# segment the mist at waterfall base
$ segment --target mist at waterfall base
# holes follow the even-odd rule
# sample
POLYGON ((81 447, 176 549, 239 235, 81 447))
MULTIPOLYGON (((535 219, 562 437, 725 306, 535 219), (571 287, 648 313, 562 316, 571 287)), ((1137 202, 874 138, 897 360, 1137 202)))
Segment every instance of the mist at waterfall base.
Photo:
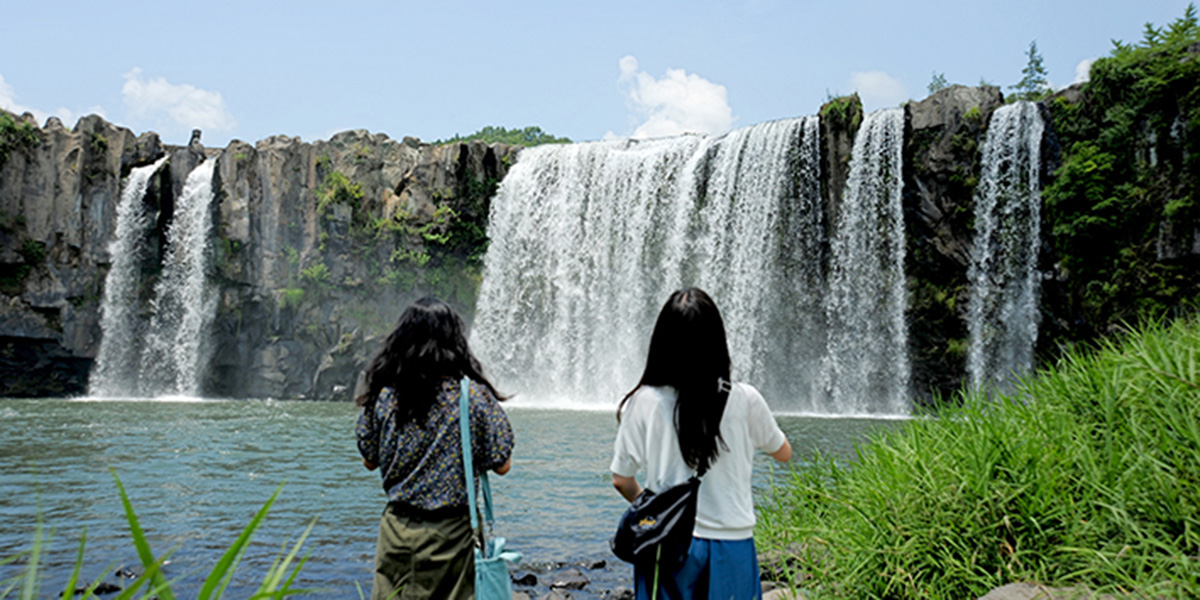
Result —
MULTIPOLYGON (((303 550, 310 554, 297 586, 326 589, 318 597, 357 598, 356 583, 369 591, 378 524, 386 499, 377 473, 362 469, 352 433, 359 409, 352 404, 251 400, 132 400, 0 399, 0 453, 9 464, 0 473, 0 559, 28 549, 39 513, 54 534, 42 562, 43 594, 57 594, 68 580, 84 527, 88 533, 82 579, 115 581, 111 575, 119 566, 141 571, 110 468, 117 470, 152 548, 158 557, 171 552, 167 578, 182 578, 172 587, 179 598, 194 597, 209 571, 279 484, 285 482, 281 495, 255 537, 227 595, 248 597, 283 544, 294 542, 314 516, 318 521, 303 550)), ((516 440, 513 472, 493 479, 497 523, 493 534, 505 536, 524 557, 516 572, 533 572, 545 581, 560 563, 593 565, 604 559, 606 567, 583 570, 593 583, 575 598, 599 597, 600 590, 631 585, 631 569, 611 555, 606 542, 626 504, 612 488, 608 469, 617 423, 612 411, 562 411, 509 407, 516 440)), ((780 417, 781 425, 798 450, 798 462, 814 448, 851 460, 854 444, 875 428, 892 426, 897 421, 780 417)), ((776 476, 764 455, 756 466, 755 485, 760 490, 776 476)), ((17 573, 18 566, 0 566, 0 581, 17 573)))

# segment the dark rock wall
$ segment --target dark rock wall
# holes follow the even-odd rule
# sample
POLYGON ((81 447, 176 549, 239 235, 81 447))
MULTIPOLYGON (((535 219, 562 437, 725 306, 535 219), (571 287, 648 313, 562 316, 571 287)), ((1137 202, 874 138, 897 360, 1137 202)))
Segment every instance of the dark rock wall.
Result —
POLYGON ((195 141, 187 147, 164 147, 153 132, 139 136, 91 115, 69 132, 54 118, 36 132, 36 142, 16 146, 0 166, 0 397, 85 394, 88 375, 98 351, 100 304, 123 177, 169 153, 169 165, 152 178, 144 200, 154 217, 142 269, 151 282, 160 268, 168 228, 187 174, 205 158, 218 161, 214 177, 212 277, 221 294, 213 331, 211 368, 202 388, 207 396, 348 399, 356 375, 409 301, 429 293, 444 298, 471 319, 479 277, 485 222, 491 193, 514 159, 516 147, 475 143, 435 146, 409 139, 399 142, 363 131, 346 132, 315 144, 279 135, 252 145, 237 140, 224 149, 205 149, 195 141))
MULTIPOLYGON (((32 141, 16 142, 0 132, 7 159, 0 163, 0 397, 82 394, 99 342, 99 307, 122 177, 168 153, 171 165, 151 181, 145 201, 157 218, 143 269, 152 277, 160 265, 165 232, 186 176, 203 157, 216 161, 212 277, 220 291, 209 374, 202 388, 211 396, 349 399, 357 375, 408 302, 427 293, 444 298, 471 320, 478 288, 490 198, 516 157, 517 147, 476 143, 435 146, 358 130, 313 143, 278 135, 252 145, 236 140, 223 149, 205 149, 195 140, 187 147, 164 147, 153 132, 140 136, 90 115, 69 131, 52 118, 32 141)), ((992 113, 1005 102, 998 88, 953 86, 906 106, 904 209, 908 242, 906 265, 914 391, 920 399, 952 395, 963 383, 967 342, 967 271, 973 240, 973 193, 978 182, 980 153, 992 113)), ((863 117, 858 96, 835 98, 821 107, 822 192, 830 225, 836 217, 847 179, 854 137, 863 117)), ((1062 339, 1080 340, 1078 300, 1048 227, 1043 225, 1043 323, 1038 352, 1042 361, 1054 357, 1062 339)), ((1192 222, 1159 226, 1160 260, 1180 262, 1200 256, 1199 229, 1192 222)), ((1044 185, 1052 183, 1060 152, 1051 112, 1042 106, 1048 124, 1042 152, 1044 185)), ((1051 98, 1058 108, 1088 101, 1086 95, 1074 87, 1051 98)), ((1186 155, 1159 154, 1157 159, 1187 163, 1186 155)))
POLYGON ((948 395, 960 387, 965 373, 968 338, 966 315, 969 290, 967 274, 973 240, 974 190, 978 182, 980 154, 992 112, 1004 104, 999 88, 952 86, 906 106, 904 208, 907 243, 906 268, 909 291, 909 345, 913 371, 912 383, 919 399, 927 399, 931 392, 948 395))

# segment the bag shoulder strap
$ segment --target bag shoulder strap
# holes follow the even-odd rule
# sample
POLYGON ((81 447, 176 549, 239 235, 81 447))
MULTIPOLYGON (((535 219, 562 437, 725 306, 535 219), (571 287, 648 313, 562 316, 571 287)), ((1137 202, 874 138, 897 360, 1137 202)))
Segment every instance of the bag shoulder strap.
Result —
POLYGON ((461 381, 459 402, 460 422, 460 435, 463 454, 463 463, 472 529, 477 529, 479 525, 478 509, 482 509, 484 521, 490 526, 494 521, 489 481, 486 472, 479 474, 481 498, 481 502, 477 503, 474 481, 473 455, 470 432, 470 418, 469 399, 470 379, 464 376, 461 381))

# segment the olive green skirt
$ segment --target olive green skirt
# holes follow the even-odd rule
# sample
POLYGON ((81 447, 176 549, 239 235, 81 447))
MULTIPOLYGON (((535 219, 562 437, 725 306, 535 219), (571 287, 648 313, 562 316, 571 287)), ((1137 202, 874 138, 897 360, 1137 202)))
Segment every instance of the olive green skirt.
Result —
POLYGON ((465 510, 450 516, 403 509, 390 504, 381 519, 376 553, 372 600, 400 600, 441 599, 472 600, 474 593, 474 572, 473 543, 469 517, 465 510))

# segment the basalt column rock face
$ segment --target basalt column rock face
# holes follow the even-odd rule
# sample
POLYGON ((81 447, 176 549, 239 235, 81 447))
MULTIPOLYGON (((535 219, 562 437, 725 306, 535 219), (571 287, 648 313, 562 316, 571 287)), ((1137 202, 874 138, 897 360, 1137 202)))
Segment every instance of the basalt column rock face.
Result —
POLYGON ((315 144, 279 135, 252 145, 237 140, 224 149, 204 149, 197 134, 187 146, 166 147, 153 132, 139 137, 96 116, 85 117, 71 132, 53 117, 40 129, 30 116, 0 114, 0 208, 0 396, 51 396, 84 394, 101 337, 100 310, 123 179, 133 170, 169 154, 168 165, 151 176, 143 200, 150 222, 137 258, 147 288, 135 312, 149 313, 150 292, 163 266, 167 234, 187 176, 204 160, 215 160, 211 281, 221 298, 209 335, 215 351, 200 390, 205 396, 348 399, 357 375, 409 301, 429 293, 448 300, 470 320, 478 285, 490 195, 515 159, 516 147, 475 143, 434 146, 410 138, 400 142, 364 131, 346 132, 315 144))
POLYGON ((282 135, 252 145, 236 141, 220 153, 216 177, 221 301, 215 323, 216 351, 208 388, 215 396, 350 399, 357 376, 395 322, 404 306, 418 297, 431 294, 450 302, 469 319, 472 315, 484 246, 488 201, 515 156, 515 147, 477 143, 434 146, 407 137, 402 143, 358 129, 311 144, 282 135))
POLYGON ((958 389, 963 379, 967 341, 966 313, 968 288, 967 272, 973 241, 973 194, 979 178, 979 152, 992 112, 1005 103, 998 87, 968 87, 955 85, 942 90, 921 101, 907 104, 908 128, 905 151, 905 215, 908 249, 906 268, 910 293, 908 316, 914 388, 920 398, 933 391, 948 395, 958 389))
POLYGON ((44 128, 38 128, 31 115, 18 116, 0 111, 5 126, 0 133, 3 161, 0 165, 0 395, 67 395, 85 392, 88 372, 99 343, 98 306, 105 273, 110 260, 107 250, 112 238, 121 178, 134 167, 151 163, 165 151, 156 134, 148 133, 139 137, 94 115, 81 119, 73 130, 67 130, 57 118, 50 118, 44 128))

